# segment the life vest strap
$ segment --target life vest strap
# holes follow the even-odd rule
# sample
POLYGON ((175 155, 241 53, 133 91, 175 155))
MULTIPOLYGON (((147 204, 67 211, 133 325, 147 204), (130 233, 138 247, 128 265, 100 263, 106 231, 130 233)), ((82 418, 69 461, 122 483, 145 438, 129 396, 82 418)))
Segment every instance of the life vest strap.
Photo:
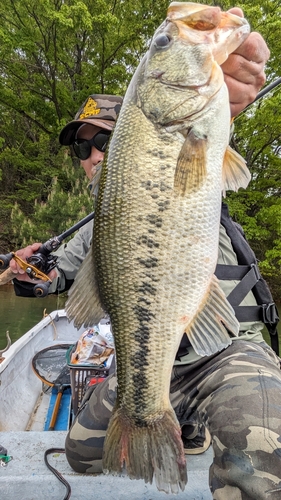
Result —
POLYGON ((217 265, 216 271, 215 273, 218 279, 227 280, 238 280, 240 281, 235 287, 232 291, 227 297, 228 300, 232 306, 238 306, 261 278, 259 270, 256 264, 254 263, 248 266, 243 265, 241 266, 217 265))
POLYGON ((248 272, 251 268, 251 265, 236 265, 217 264, 215 271, 215 273, 216 277, 220 280, 242 280, 242 279, 248 272))
MULTIPOLYGON (((279 318, 277 309, 275 303, 267 304, 253 306, 234 306, 233 308, 235 312, 236 317, 239 322, 247 322, 262 321, 265 325, 270 326, 270 325, 274 326, 278 322, 279 318)), ((273 334, 277 333, 275 328, 273 334)))

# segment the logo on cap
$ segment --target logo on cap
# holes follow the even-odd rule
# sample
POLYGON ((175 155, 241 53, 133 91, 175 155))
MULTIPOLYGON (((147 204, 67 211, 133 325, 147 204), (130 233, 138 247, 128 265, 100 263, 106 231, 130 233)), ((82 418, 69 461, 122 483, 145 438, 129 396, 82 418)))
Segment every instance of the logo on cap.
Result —
POLYGON ((99 108, 97 108, 97 102, 91 97, 90 96, 88 100, 86 103, 82 112, 79 117, 79 119, 83 119, 92 116, 97 115, 100 113, 101 109, 99 108))

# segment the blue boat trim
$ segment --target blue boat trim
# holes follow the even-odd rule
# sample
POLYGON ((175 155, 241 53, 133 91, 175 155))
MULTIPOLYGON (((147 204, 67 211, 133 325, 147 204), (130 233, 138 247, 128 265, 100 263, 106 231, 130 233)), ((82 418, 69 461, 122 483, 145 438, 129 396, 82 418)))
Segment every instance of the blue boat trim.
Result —
MULTIPOLYGON (((68 388, 64 390, 62 397, 55 425, 54 431, 64 431, 69 429, 70 416, 71 410, 71 390, 72 389, 68 388)), ((44 431, 48 431, 49 429, 51 419, 56 400, 57 394, 57 389, 52 387, 52 393, 50 398, 50 402, 45 422, 44 431)))

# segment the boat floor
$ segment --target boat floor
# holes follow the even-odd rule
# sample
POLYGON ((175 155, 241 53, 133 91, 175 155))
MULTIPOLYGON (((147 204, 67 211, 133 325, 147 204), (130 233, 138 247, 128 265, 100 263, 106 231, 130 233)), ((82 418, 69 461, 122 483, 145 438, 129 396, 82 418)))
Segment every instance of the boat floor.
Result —
MULTIPOLYGON (((36 403, 26 429, 28 431, 48 431, 57 396, 57 389, 51 389, 47 393, 41 392, 36 403)), ((56 419, 55 426, 55 431, 63 430, 67 430, 70 426, 72 414, 71 411, 71 393, 70 389, 66 389, 63 394, 56 419)))
MULTIPOLYGON (((0 444, 7 449, 8 455, 12 455, 13 459, 4 467, 0 467, 1 498, 9 500, 58 500, 63 499, 66 492, 65 488, 49 470, 44 463, 44 452, 49 448, 64 448, 66 431, 53 431, 48 432, 40 431, 0 432, 0 444)), ((103 475, 85 475, 76 473, 70 468, 64 454, 53 453, 49 455, 49 463, 58 470, 69 483, 72 489, 71 500, 184 500, 212 500, 208 485, 208 469, 212 461, 212 450, 210 449, 202 455, 187 456, 188 482, 184 492, 181 492, 177 495, 167 494, 158 491, 154 485, 147 485, 142 480, 134 481, 125 476, 119 477, 103 475)))

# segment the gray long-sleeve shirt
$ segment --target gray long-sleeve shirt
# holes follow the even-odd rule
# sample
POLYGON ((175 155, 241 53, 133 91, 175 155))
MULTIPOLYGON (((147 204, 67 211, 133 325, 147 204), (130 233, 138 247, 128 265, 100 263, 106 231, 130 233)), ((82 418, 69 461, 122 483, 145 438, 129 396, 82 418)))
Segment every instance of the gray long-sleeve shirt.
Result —
POLYGON ((82 226, 72 239, 67 243, 61 245, 54 255, 58 256, 58 260, 56 269, 57 275, 50 286, 49 293, 61 292, 66 289, 66 281, 74 280, 77 273, 91 245, 93 229, 93 219, 83 226, 82 226))

